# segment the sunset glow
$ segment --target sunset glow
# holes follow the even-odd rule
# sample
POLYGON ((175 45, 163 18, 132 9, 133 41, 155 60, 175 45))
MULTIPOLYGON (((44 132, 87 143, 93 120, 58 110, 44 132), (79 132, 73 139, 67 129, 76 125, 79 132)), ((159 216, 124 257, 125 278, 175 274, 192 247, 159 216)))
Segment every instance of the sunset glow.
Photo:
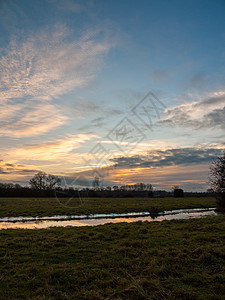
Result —
POLYGON ((106 5, 104 1, 83 1, 78 6, 76 1, 66 1, 64 6, 60 0, 45 1, 39 6, 37 1, 10 1, 1 1, 0 12, 1 33, 0 80, 0 140, 0 181, 18 183, 26 186, 33 175, 39 171, 54 174, 64 178, 69 185, 79 176, 83 178, 81 186, 90 186, 97 173, 101 178, 104 186, 131 184, 142 182, 152 184, 154 188, 170 190, 175 184, 188 191, 204 191, 208 188, 207 180, 209 163, 224 149, 225 92, 224 67, 225 62, 224 49, 224 1, 206 1, 202 7, 201 2, 183 1, 143 1, 140 9, 138 2, 122 1, 112 1, 106 5), (212 13, 217 18, 215 23, 211 17, 212 13))

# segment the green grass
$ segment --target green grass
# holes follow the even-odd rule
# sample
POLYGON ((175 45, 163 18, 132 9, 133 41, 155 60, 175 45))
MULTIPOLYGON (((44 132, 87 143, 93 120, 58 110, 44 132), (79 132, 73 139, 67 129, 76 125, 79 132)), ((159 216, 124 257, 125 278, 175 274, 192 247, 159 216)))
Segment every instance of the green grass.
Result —
POLYGON ((60 199, 60 201, 55 198, 0 198, 0 217, 21 216, 46 216, 61 215, 65 214, 69 215, 76 214, 112 213, 137 212, 144 211, 148 211, 150 212, 186 208, 200 208, 215 207, 216 203, 215 198, 200 198, 188 197, 186 198, 113 198, 84 198, 80 200, 76 198, 67 203, 68 199, 60 199))
POLYGON ((1 300, 8 299, 90 299, 153 299, 157 300, 168 299, 213 299, 224 299, 225 291, 225 217, 207 217, 209 218, 174 221, 167 221, 150 223, 146 222, 111 224, 96 227, 58 228, 39 230, 0 230, 0 296, 1 300))

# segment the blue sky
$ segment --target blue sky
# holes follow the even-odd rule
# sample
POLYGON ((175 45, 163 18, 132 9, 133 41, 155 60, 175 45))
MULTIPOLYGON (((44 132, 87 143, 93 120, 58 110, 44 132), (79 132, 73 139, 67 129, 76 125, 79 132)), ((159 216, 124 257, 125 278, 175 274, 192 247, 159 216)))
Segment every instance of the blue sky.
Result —
POLYGON ((173 185, 178 185, 186 190, 205 190, 207 186, 207 175, 209 164, 224 148, 225 76, 225 21, 224 17, 225 5, 224 1, 75 1, 71 0, 61 1, 54 0, 38 1, 2 1, 0 3, 0 104, 1 108, 0 121, 0 182, 19 182, 25 185, 38 170, 63 176, 68 184, 90 184, 96 173, 101 177, 105 185, 130 184, 137 182, 151 183, 156 188, 169 190, 173 185), (151 91, 152 93, 142 102, 143 97, 151 91), (158 114, 154 105, 160 109, 158 114), (151 117, 152 125, 148 126, 151 117))

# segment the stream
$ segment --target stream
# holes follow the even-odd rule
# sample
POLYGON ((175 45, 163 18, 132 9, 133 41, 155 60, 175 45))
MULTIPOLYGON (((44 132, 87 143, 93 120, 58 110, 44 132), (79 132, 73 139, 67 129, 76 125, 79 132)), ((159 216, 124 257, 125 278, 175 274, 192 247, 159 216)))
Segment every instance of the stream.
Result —
POLYGON ((126 222, 128 223, 140 221, 145 221, 154 222, 152 221, 174 220, 198 218, 209 216, 216 216, 221 214, 215 212, 215 208, 208 208, 204 209, 200 208, 196 208, 194 209, 183 209, 160 212, 158 214, 154 214, 147 212, 142 212, 124 213, 118 214, 114 213, 110 214, 77 215, 68 216, 66 215, 47 217, 10 217, 0 218, 0 230, 7 229, 43 229, 52 227, 83 226, 93 226, 102 225, 108 223, 115 223, 126 222))

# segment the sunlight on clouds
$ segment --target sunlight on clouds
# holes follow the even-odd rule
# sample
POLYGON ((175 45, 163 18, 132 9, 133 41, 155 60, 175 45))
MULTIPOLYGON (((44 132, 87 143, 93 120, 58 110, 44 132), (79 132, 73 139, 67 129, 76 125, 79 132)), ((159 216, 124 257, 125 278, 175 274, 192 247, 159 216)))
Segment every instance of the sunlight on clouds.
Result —
MULTIPOLYGON (((172 107, 166 109, 163 116, 161 118, 161 124, 166 125, 183 127, 195 129, 208 128, 212 129, 217 128, 224 129, 225 97, 225 92, 222 90, 221 90, 210 93, 204 97, 198 96, 199 101, 191 101, 172 107)), ((194 97, 194 95, 191 96, 194 97)))
POLYGON ((1 58, 0 62, 1 82, 1 100, 13 99, 28 96, 32 96, 34 100, 50 100, 64 94, 69 92, 85 83, 95 75, 96 70, 101 62, 97 57, 107 52, 110 48, 110 44, 96 41, 97 37, 97 32, 89 32, 75 42, 69 41, 69 32, 64 26, 55 26, 54 30, 48 30, 38 33, 34 36, 30 36, 24 41, 16 40, 12 40, 10 45, 5 54, 1 58))
MULTIPOLYGON (((158 140, 150 139, 152 140, 147 140, 144 142, 137 143, 131 142, 125 142, 106 140, 102 140, 101 143, 105 144, 109 144, 122 146, 123 150, 127 149, 125 148, 127 147, 132 149, 129 151, 129 155, 133 155, 142 153, 142 154, 147 151, 152 150, 158 149, 159 150, 165 150, 169 148, 177 148, 179 144, 179 142, 177 138, 170 138, 162 140, 158 140)), ((118 155, 122 153, 118 151, 118 155)), ((117 154, 117 153, 115 154, 116 156, 117 154)))
POLYGON ((194 187, 194 184, 201 185, 205 187, 207 186, 208 165, 199 165, 196 171, 196 165, 192 166, 168 166, 153 168, 118 168, 112 169, 107 180, 113 182, 117 184, 133 184, 138 182, 151 183, 155 188, 160 189, 171 189, 175 185, 185 188, 190 182, 194 187))
POLYGON ((89 31, 75 41, 70 41, 70 32, 63 26, 59 25, 50 30, 48 28, 38 33, 34 36, 28 36, 22 40, 18 39, 12 39, 8 48, 2 54, 0 61, 0 107, 1 111, 0 122, 1 127, 0 131, 0 135, 12 137, 23 137, 43 134, 55 128, 63 125, 68 120, 68 116, 63 113, 59 106, 49 102, 85 84, 95 76, 97 70, 101 67, 103 55, 108 52, 112 45, 105 41, 100 41, 98 37, 99 32, 89 31))
POLYGON ((29 105, 28 101, 20 104, 11 104, 2 105, 1 110, 2 112, 0 116, 0 125, 1 123, 0 132, 0 136, 7 136, 19 138, 23 137, 40 135, 45 133, 64 124, 69 119, 62 114, 58 106, 51 104, 46 103, 40 104, 36 103, 29 105))
MULTIPOLYGON (((82 146, 80 145, 87 141, 97 137, 96 135, 88 134, 80 134, 76 135, 71 135, 65 138, 56 140, 51 142, 47 142, 38 144, 28 145, 9 150, 7 154, 14 159, 27 160, 39 160, 39 161, 43 160, 50 161, 58 159, 66 159, 70 162, 72 158, 72 153, 70 152, 82 146)), ((64 164, 68 163, 64 160, 64 164)))
POLYGON ((10 160, 6 161, 0 160, 0 180, 3 179, 4 181, 17 180, 25 180, 36 172, 37 172, 40 170, 37 166, 29 164, 30 165, 20 164, 16 163, 14 160, 10 160))

